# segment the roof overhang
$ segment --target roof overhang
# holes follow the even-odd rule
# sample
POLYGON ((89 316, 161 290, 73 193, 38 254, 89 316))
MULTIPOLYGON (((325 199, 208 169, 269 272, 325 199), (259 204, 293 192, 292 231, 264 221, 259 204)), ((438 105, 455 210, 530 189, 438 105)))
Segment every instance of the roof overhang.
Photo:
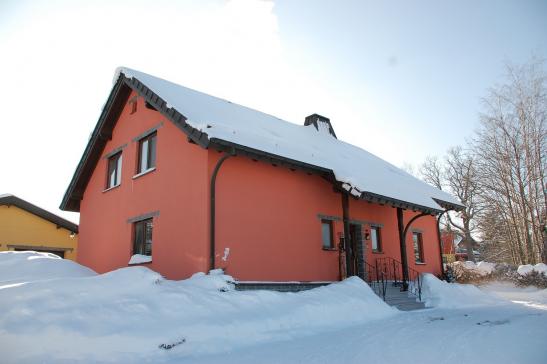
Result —
MULTIPOLYGON (((272 164, 305 171, 309 173, 321 175, 336 185, 341 183, 336 180, 332 170, 249 147, 224 140, 215 138, 210 139, 206 133, 193 127, 186 122, 187 118, 179 111, 174 108, 135 77, 128 78, 121 72, 115 83, 87 145, 61 203, 60 208, 63 210, 79 212, 80 208, 80 203, 92 173, 96 166, 107 143, 112 137, 112 132, 124 106, 133 90, 146 101, 146 102, 168 119, 183 132, 187 135, 188 140, 197 144, 204 148, 210 148, 233 153, 272 164)), ((359 194, 351 196, 371 202, 423 212, 435 215, 443 212, 443 210, 422 206, 369 192, 359 192, 359 194)), ((434 199, 436 203, 445 209, 460 210, 465 206, 434 199)))
POLYGON ((14 195, 4 195, 0 197, 0 205, 11 206, 15 206, 50 222, 54 224, 59 228, 63 228, 69 231, 74 233, 78 233, 78 225, 39 207, 14 195))

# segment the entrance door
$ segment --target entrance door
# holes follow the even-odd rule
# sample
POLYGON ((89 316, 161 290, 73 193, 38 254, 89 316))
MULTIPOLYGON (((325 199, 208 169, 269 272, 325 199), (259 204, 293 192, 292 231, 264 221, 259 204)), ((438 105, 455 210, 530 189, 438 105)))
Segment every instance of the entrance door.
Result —
POLYGON ((359 224, 350 224, 350 238, 349 242, 351 251, 351 256, 350 263, 352 268, 348 267, 348 276, 352 271, 354 275, 364 278, 364 260, 363 249, 362 230, 362 226, 359 224))

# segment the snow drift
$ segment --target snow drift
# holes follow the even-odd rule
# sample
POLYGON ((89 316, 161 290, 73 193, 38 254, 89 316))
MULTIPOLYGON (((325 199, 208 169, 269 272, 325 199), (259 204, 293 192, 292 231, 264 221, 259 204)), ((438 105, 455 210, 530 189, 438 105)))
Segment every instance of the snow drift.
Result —
POLYGON ((63 259, 54 254, 29 251, 6 251, 0 253, 0 285, 5 285, 9 283, 22 283, 26 282, 59 278, 82 277, 91 276, 96 274, 95 272, 70 260, 63 259))
POLYGON ((543 273, 547 276, 547 265, 543 263, 539 263, 535 265, 528 264, 524 265, 520 265, 517 270, 517 273, 522 276, 529 274, 533 272, 543 273))
POLYGON ((440 280, 433 275, 428 273, 423 275, 422 292, 422 299, 427 307, 450 308, 458 308, 474 306, 489 305, 499 304, 499 300, 482 291, 474 285, 466 284, 449 283, 440 280))
MULTIPOLYGON (((0 253, 0 277, 10 272, 12 280, 23 281, 13 276, 20 271, 25 273, 24 285, 0 287, 0 339, 6 347, 12 348, 5 356, 5 361, 47 360, 125 361, 136 356, 144 360, 166 354, 166 349, 179 355, 188 356, 225 351, 244 346, 311 335, 320 332, 359 324, 397 314, 396 310, 382 302, 363 281, 357 278, 299 293, 282 293, 267 291, 233 291, 232 278, 216 271, 208 275, 201 272, 183 281, 169 281, 145 267, 129 267, 96 276, 77 264, 60 259, 47 259, 49 263, 33 269, 35 281, 31 281, 24 266, 34 264, 34 260, 20 259, 18 269, 7 263, 14 260, 12 255, 0 253), (42 276, 58 277, 41 281, 42 276)), ((26 256, 36 256, 34 252, 26 256)))

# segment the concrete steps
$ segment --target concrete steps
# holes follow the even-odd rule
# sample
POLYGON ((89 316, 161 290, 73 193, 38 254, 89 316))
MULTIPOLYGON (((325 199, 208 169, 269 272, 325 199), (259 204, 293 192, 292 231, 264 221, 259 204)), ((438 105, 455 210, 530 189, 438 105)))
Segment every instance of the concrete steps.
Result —
POLYGON ((386 288, 385 302, 390 305, 393 306, 402 311, 408 311, 421 309, 425 309, 425 306, 423 302, 417 302, 417 299, 418 298, 406 291, 401 293, 399 286, 393 286, 390 282, 386 288))

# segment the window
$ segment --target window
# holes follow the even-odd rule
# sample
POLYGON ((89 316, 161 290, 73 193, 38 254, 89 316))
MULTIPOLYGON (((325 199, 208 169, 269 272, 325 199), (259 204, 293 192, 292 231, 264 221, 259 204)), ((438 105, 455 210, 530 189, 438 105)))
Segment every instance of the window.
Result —
POLYGON ((134 224, 134 243, 133 254, 138 254, 142 255, 151 256, 152 254, 152 234, 153 226, 152 219, 148 219, 139 221, 134 224))
POLYGON ((136 113, 137 109, 137 100, 136 98, 130 101, 129 100, 130 110, 130 114, 132 114, 136 113))
POLYGON ((323 248, 326 249, 334 249, 333 229, 333 225, 331 220, 322 219, 321 222, 322 236, 322 240, 323 248))
POLYGON ((381 235, 379 226, 371 226, 370 234, 372 245, 372 251, 375 252, 382 252, 381 235))
POLYGON ((115 154, 108 158, 108 170, 106 188, 111 188, 120 185, 121 181, 122 157, 122 153, 120 152, 115 154))
POLYGON ((139 140, 139 146, 138 150, 139 152, 138 159, 138 163, 137 174, 142 173, 147 171, 155 167, 156 163, 156 139, 157 133, 155 132, 139 140))
POLYGON ((413 232, 413 242, 415 261, 417 263, 424 263, 423 248, 423 246, 422 233, 418 232, 413 232))

